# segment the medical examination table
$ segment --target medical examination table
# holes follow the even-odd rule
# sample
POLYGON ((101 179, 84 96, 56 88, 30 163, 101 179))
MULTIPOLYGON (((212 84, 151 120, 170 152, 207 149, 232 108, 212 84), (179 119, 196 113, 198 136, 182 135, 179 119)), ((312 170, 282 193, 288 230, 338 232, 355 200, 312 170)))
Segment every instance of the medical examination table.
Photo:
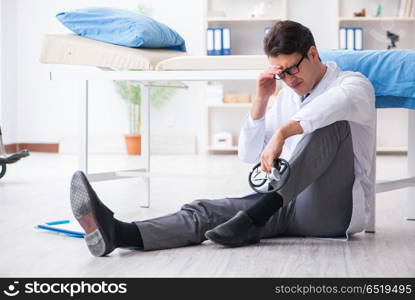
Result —
MULTIPOLYGON (((136 177, 141 177, 145 183, 144 196, 145 202, 144 207, 150 207, 150 177, 151 173, 150 156, 150 124, 149 91, 154 81, 175 81, 179 82, 221 80, 255 80, 268 65, 267 57, 263 55, 207 56, 187 56, 184 52, 160 49, 141 49, 124 47, 101 42, 70 34, 45 35, 40 61, 50 65, 50 79, 75 79, 82 82, 84 88, 80 110, 81 117, 79 159, 79 168, 86 173, 91 181, 97 181, 136 177), (88 174, 88 81, 97 79, 110 80, 127 80, 140 84, 142 93, 141 115, 142 119, 142 157, 144 161, 144 168, 135 170, 109 172, 92 174, 88 174)), ((363 51, 319 50, 322 61, 334 60, 341 69, 361 72, 370 79, 375 88, 377 107, 400 107, 409 109, 408 168, 408 178, 396 180, 380 181, 376 182, 376 192, 379 193, 409 187, 408 196, 407 220, 415 220, 415 138, 415 116, 415 51, 363 51)), ((375 199, 373 199, 370 211, 369 225, 365 232, 375 232, 375 199)))

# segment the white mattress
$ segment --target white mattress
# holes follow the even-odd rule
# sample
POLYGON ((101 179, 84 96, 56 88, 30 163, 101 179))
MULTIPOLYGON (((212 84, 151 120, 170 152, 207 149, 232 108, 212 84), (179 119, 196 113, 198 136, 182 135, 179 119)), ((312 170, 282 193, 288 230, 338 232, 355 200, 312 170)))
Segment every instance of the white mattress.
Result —
POLYGON ((170 58, 159 62, 156 67, 156 70, 227 70, 264 70, 269 64, 266 55, 231 55, 229 56, 183 56, 170 58))
POLYGON ((122 70, 157 70, 161 71, 176 70, 263 70, 269 65, 265 55, 242 55, 220 56, 189 56, 185 53, 180 51, 160 49, 148 49, 124 47, 89 39, 71 34, 61 34, 59 35, 46 35, 43 44, 40 61, 46 64, 59 64, 82 65, 101 67, 122 70))
POLYGON ((141 70, 154 70, 156 66, 160 61, 173 57, 187 55, 181 51, 158 49, 151 49, 133 48, 115 45, 94 40, 71 34, 59 34, 57 35, 46 35, 44 39, 41 53, 40 62, 47 64, 58 64, 83 65, 101 67, 105 67, 113 69, 128 70, 134 69, 141 70))

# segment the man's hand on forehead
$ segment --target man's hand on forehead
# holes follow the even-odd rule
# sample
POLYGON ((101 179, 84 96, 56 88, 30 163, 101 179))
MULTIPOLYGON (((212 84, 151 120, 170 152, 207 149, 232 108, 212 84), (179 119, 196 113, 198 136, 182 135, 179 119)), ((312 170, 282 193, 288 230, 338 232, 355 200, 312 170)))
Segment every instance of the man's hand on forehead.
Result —
POLYGON ((268 68, 268 72, 272 74, 272 75, 279 74, 285 69, 280 65, 272 65, 268 68))

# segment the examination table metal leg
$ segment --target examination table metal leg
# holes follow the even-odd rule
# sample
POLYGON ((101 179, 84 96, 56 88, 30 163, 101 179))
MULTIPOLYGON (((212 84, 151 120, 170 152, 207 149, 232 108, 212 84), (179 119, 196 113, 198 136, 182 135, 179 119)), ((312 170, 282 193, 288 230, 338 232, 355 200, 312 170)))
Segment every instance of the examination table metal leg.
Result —
MULTIPOLYGON (((407 157, 408 171, 408 177, 415 177, 415 110, 409 109, 408 112, 408 153, 407 157)), ((407 204, 407 208, 406 213, 407 211, 406 219, 415 221, 415 186, 413 185, 408 189, 407 204)))
POLYGON ((143 194, 144 202, 140 207, 150 207, 150 119, 149 96, 149 87, 143 83, 141 85, 142 100, 141 107, 141 122, 142 144, 142 158, 144 161, 144 168, 142 169, 128 171, 110 172, 93 174, 89 174, 88 167, 88 112, 89 90, 89 81, 87 80, 82 83, 82 86, 80 100, 80 118, 79 123, 80 137, 78 161, 79 167, 88 177, 92 181, 96 181, 109 180, 119 178, 137 177, 137 175, 142 178, 144 185, 142 192, 143 194), (136 171, 136 175, 132 174, 136 171))
POLYGON ((88 175, 88 108, 89 86, 89 81, 87 80, 82 83, 82 86, 80 100, 80 120, 79 125, 80 133, 79 152, 78 159, 79 169, 88 175))
POLYGON ((144 81, 143 83, 140 83, 141 91, 141 126, 142 140, 141 154, 144 161, 144 169, 148 176, 142 177, 144 185, 143 191, 145 203, 140 206, 143 207, 149 208, 150 206, 150 145, 150 93, 149 95, 150 90, 144 81))
MULTIPOLYGON (((367 233, 375 233, 376 227, 376 192, 374 196, 370 201, 373 203, 371 203, 372 207, 369 213, 368 219, 367 226, 365 229, 366 234, 367 233)), ((376 163, 377 165, 376 149, 376 134, 375 136, 375 141, 373 147, 374 147, 373 151, 375 152, 374 165, 374 169, 372 172, 371 176, 373 176, 376 183, 376 163)), ((377 118, 375 114, 375 128, 377 125, 377 118)), ((377 185, 378 184, 376 184, 375 188, 376 190, 377 185)))

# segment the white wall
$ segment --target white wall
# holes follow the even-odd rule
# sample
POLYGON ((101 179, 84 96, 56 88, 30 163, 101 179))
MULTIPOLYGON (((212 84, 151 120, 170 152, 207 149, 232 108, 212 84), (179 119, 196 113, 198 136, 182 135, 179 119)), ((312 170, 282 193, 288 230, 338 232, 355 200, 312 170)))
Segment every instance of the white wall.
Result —
MULTIPOLYGON (((122 8, 135 8, 138 3, 152 7, 154 12, 153 17, 177 30, 186 39, 189 55, 202 54, 202 42, 205 36, 201 34, 203 6, 203 0, 178 0, 174 1, 156 0, 144 0, 140 1, 124 0, 0 0, 1 6, 1 66, 1 101, 0 120, 4 133, 5 143, 22 142, 35 142, 60 143, 62 152, 73 152, 77 150, 79 94, 81 89, 73 82, 49 81, 47 71, 49 67, 38 62, 44 33, 67 33, 67 29, 55 19, 56 12, 88 6, 110 6, 122 8)), ((164 107, 159 110, 152 109, 152 135, 156 152, 165 151, 192 152, 196 146, 191 142, 197 137, 199 148, 203 143, 203 111, 198 83, 192 83, 189 92, 181 91, 164 107)), ((125 106, 110 82, 90 82, 90 122, 91 152, 109 151, 114 152, 124 152, 124 147, 121 135, 128 132, 128 118, 125 106)), ((319 48, 335 48, 337 45, 336 0, 289 0, 288 18, 301 22, 312 30, 319 48)), ((395 144, 404 145, 406 137, 402 131, 402 135, 395 135, 395 144)), ((388 139, 379 139, 386 143, 388 139)), ((385 113, 383 119, 389 117, 385 113)))
POLYGON ((334 49, 337 48, 337 36, 338 32, 337 25, 337 0, 288 0, 288 18, 295 21, 299 22, 311 30, 315 39, 316 45, 320 48, 334 49))
MULTIPOLYGON (((4 109, 18 110, 19 120, 7 127, 14 127, 16 142, 59 142, 63 152, 75 151, 78 132, 78 101, 79 89, 75 83, 49 81, 47 75, 47 67, 38 62, 43 37, 45 33, 63 33, 68 31, 55 18, 56 13, 65 10, 94 5, 133 8, 139 3, 153 7, 154 17, 178 31, 186 39, 189 54, 201 54, 202 41, 204 37, 201 33, 203 6, 203 0, 179 0, 175 1, 149 0, 138 1, 124 0, 115 1, 105 0, 15 0, 17 13, 15 30, 18 34, 15 42, 14 61, 18 68, 11 68, 17 78, 13 83, 6 83, 9 88, 18 86, 17 100, 12 103, 8 99, 4 109)), ((91 151, 97 151, 102 146, 110 151, 123 151, 124 147, 120 136, 128 131, 128 121, 125 107, 111 84, 99 82, 91 82, 90 97, 90 121, 91 151)), ((192 84, 190 92, 179 91, 169 104, 159 110, 152 110, 152 133, 156 140, 173 137, 168 143, 158 144, 162 146, 169 145, 180 136, 187 141, 191 141, 193 137, 198 137, 200 148, 203 138, 202 112, 196 84, 192 84)), ((310 23, 311 27, 321 31, 321 27, 310 23)), ((291 13, 301 15, 300 11, 294 9, 291 13)), ((328 38, 321 43, 329 42, 333 39, 328 38)), ((195 148, 190 145, 188 150, 195 148)), ((316 36, 321 36, 317 30, 316 36)))
MULTIPOLYGON (((164 1, 122 1, 40 0, 16 0, 17 13, 15 30, 18 32, 15 51, 17 58, 13 59, 17 67, 12 69, 18 74, 15 83, 19 88, 17 94, 17 107, 20 121, 12 126, 17 130, 17 142, 60 142, 62 152, 76 151, 75 141, 78 134, 78 105, 79 86, 74 82, 48 81, 48 66, 38 63, 44 33, 65 33, 69 31, 54 18, 57 12, 87 6, 107 6, 134 9, 138 3, 150 6, 154 9, 154 17, 178 31, 185 38, 189 54, 200 54, 201 40, 200 32, 202 10, 200 1, 180 0, 174 2, 164 1), (184 10, 179 7, 189 8, 184 10)), ((128 132, 128 120, 126 107, 118 95, 112 82, 92 81, 90 85, 90 121, 91 151, 102 151, 97 148, 103 146, 110 151, 125 151, 121 135, 128 132)), ((152 132, 158 141, 169 134, 176 142, 178 134, 192 141, 202 126, 189 126, 189 124, 198 124, 198 104, 197 89, 192 88, 189 94, 179 90, 176 95, 166 106, 159 110, 152 109, 152 132)), ((194 145, 189 145, 187 151, 194 151, 194 145)), ((11 107, 9 100, 4 107, 11 107)))
POLYGON ((17 57, 16 48, 17 44, 16 33, 16 3, 12 0, 1 0, 0 5, 0 72, 0 125, 2 129, 3 137, 3 141, 8 144, 16 142, 17 136, 17 128, 18 124, 17 107, 18 103, 17 88, 17 57))

